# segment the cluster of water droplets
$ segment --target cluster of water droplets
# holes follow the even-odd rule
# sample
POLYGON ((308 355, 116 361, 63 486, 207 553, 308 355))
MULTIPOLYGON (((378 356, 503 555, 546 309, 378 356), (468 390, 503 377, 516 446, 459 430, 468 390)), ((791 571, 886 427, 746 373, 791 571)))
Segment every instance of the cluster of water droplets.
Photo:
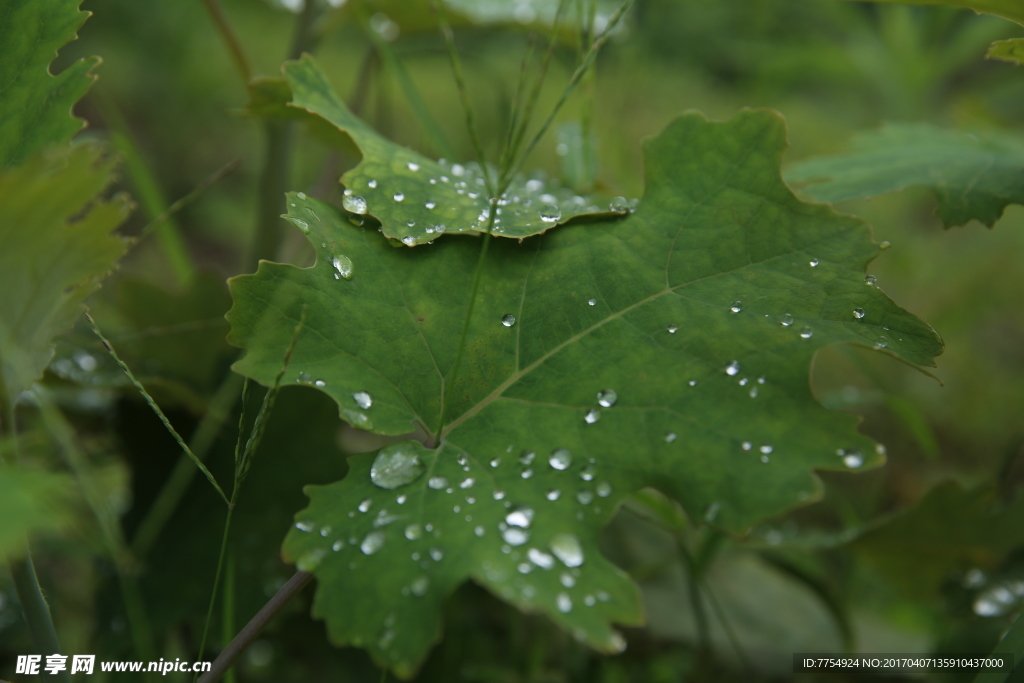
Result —
POLYGON ((982 569, 972 568, 965 573, 962 582, 963 587, 977 592, 971 605, 975 614, 982 617, 1001 617, 1019 609, 1024 601, 1024 581, 1019 578, 1006 578, 992 579, 982 569))

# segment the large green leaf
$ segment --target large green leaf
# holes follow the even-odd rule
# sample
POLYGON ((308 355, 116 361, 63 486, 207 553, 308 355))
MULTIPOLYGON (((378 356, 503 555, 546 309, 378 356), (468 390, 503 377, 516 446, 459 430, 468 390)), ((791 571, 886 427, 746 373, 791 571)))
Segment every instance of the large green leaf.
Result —
POLYGON ((72 502, 74 498, 74 482, 67 476, 49 472, 42 472, 0 464, 0 559, 12 559, 24 553, 26 537, 31 534, 57 531, 73 523, 76 513, 72 502))
POLYGON ((108 201, 95 198, 112 179, 112 160, 102 158, 101 150, 90 144, 33 156, 21 166, 0 171, 0 293, 0 397, 6 392, 11 401, 41 375, 53 354, 52 341, 57 334, 71 327, 81 311, 81 303, 92 293, 126 249, 126 241, 110 233, 128 215, 128 199, 120 196, 108 201))
POLYGON ((997 15, 1024 25, 1024 4, 1017 0, 873 0, 877 2, 883 2, 916 5, 941 5, 973 10, 979 13, 985 13, 997 15))
POLYGON ((76 37, 76 32, 90 13, 77 10, 82 0, 0 0, 0 99, 0 168, 19 162, 46 146, 67 142, 84 124, 70 114, 72 107, 87 91, 94 79, 90 71, 99 62, 98 58, 79 60, 56 76, 50 74, 48 68, 59 48, 76 37))
POLYGON ((913 186, 927 186, 935 192, 938 202, 936 212, 947 227, 962 225, 974 218, 991 227, 998 220, 1006 206, 1012 203, 1024 203, 1024 139, 1004 133, 989 132, 972 134, 942 129, 926 124, 890 124, 877 131, 863 134, 856 138, 849 153, 805 161, 795 165, 786 172, 786 180, 798 185, 808 184, 803 190, 816 200, 833 202, 879 195, 913 186))
MULTIPOLYGON (((299 61, 286 64, 283 69, 292 97, 290 106, 322 119, 350 137, 364 156, 360 164, 342 176, 345 192, 344 206, 361 225, 364 213, 379 220, 384 234, 411 246, 431 241, 442 233, 485 232, 491 210, 482 169, 475 162, 465 165, 433 160, 383 137, 345 107, 311 57, 306 56, 299 61)), ((536 234, 584 214, 621 213, 627 209, 624 204, 611 213, 556 182, 535 175, 529 178, 518 176, 498 203, 493 234, 521 239, 536 234)), ((289 218, 305 231, 310 219, 306 214, 289 218)), ((258 95, 271 99, 273 82, 264 82, 265 87, 258 95)), ((286 92, 278 87, 278 96, 286 92)))
POLYGON ((598 549, 599 533, 625 495, 649 485, 680 501, 690 515, 737 533, 758 520, 821 496, 815 469, 857 469, 883 460, 872 441, 855 432, 856 417, 825 410, 810 394, 807 370, 817 348, 840 341, 879 347, 915 363, 929 364, 942 347, 931 328, 901 309, 864 278, 865 266, 879 251, 862 222, 795 199, 778 174, 786 133, 778 114, 747 110, 729 122, 713 124, 698 114, 684 115, 646 145, 646 194, 637 211, 623 221, 567 226, 523 241, 493 240, 484 270, 459 377, 451 377, 481 238, 446 236, 429 248, 395 249, 374 231, 353 226, 344 213, 325 203, 289 194, 289 220, 302 221, 318 260, 310 269, 263 262, 256 274, 233 279, 230 341, 248 351, 235 369, 263 383, 272 384, 298 320, 306 318, 284 380, 316 387, 334 397, 349 423, 384 434, 436 430, 442 401, 449 403, 448 425, 434 450, 411 441, 350 460, 351 474, 339 483, 307 489, 312 500, 285 541, 285 555, 320 578, 315 608, 335 642, 362 645, 402 675, 409 675, 439 635, 441 604, 457 585, 470 578, 524 609, 542 612, 593 647, 612 652, 621 644, 610 624, 636 624, 643 618, 635 586, 598 549))

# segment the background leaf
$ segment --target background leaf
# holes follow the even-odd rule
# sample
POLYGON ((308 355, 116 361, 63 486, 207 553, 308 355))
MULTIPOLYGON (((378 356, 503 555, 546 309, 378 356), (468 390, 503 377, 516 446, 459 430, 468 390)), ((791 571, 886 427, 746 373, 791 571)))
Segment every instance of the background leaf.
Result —
POLYGON ((993 14, 1024 25, 1024 8, 1018 0, 873 0, 877 2, 881 2, 916 5, 941 5, 974 10, 975 12, 993 14))
POLYGON ((1024 139, 1007 133, 968 133, 942 129, 926 124, 890 124, 877 131, 863 134, 854 139, 850 153, 808 160, 796 164, 787 171, 786 180, 795 184, 808 184, 802 189, 816 200, 833 202, 875 196, 913 186, 926 186, 935 191, 938 203, 936 212, 947 227, 962 225, 973 219, 992 227, 1008 204, 1024 202, 1024 139))
POLYGON ((81 311, 81 305, 124 252, 128 243, 110 232, 128 216, 128 198, 120 196, 108 201, 95 198, 112 179, 112 160, 104 159, 98 146, 82 145, 65 150, 38 155, 19 167, 0 171, 0 289, 4 294, 0 301, 0 386, 11 401, 39 377, 53 355, 53 337, 71 327, 81 311))
POLYGON ((990 47, 986 56, 990 59, 996 59, 1011 62, 1019 65, 1024 63, 1024 39, 1018 38, 998 41, 994 42, 990 47))
POLYGON ((782 120, 770 111, 745 111, 727 123, 711 123, 698 114, 683 115, 646 146, 646 194, 637 211, 622 222, 567 226, 520 243, 501 239, 492 244, 468 334, 466 370, 452 384, 450 375, 479 244, 476 239, 446 237, 429 249, 397 250, 326 203, 290 194, 288 219, 306 222, 318 262, 309 269, 263 262, 256 274, 232 280, 231 342, 248 351, 236 370, 271 384, 304 306, 307 318, 284 380, 313 385, 332 396, 350 423, 385 435, 436 429, 442 397, 449 396, 449 424, 435 450, 411 441, 394 447, 426 471, 396 492, 372 482, 373 453, 351 458, 351 474, 339 483, 309 489, 311 503, 285 541, 285 555, 320 578, 314 614, 325 618, 333 641, 361 645, 404 677, 411 674, 439 633, 439 606, 455 587, 468 577, 524 609, 543 612, 582 641, 609 652, 621 645, 610 623, 636 624, 642 617, 635 588, 597 549, 598 534, 625 495, 650 485, 679 500, 690 515, 739 533, 763 518, 820 496, 813 469, 856 469, 882 461, 872 442, 854 431, 855 418, 822 409, 808 390, 808 366, 816 349, 839 341, 882 347, 914 363, 929 363, 942 347, 934 331, 895 305, 862 274, 878 251, 864 225, 826 207, 803 204, 782 184, 778 169, 786 139, 782 120))
POLYGON ((99 62, 98 58, 81 59, 57 75, 50 74, 48 66, 56 56, 58 49, 76 37, 76 32, 90 14, 77 10, 82 0, 0 0, 0 43, 4 46, 0 56, 0 109, 4 114, 0 121, 0 168, 21 162, 34 153, 49 145, 67 142, 83 125, 82 121, 71 116, 71 108, 86 92, 95 78, 90 72, 99 62))
POLYGON ((36 471, 14 466, 0 466, 0 557, 10 560, 18 557, 24 552, 26 539, 29 534, 51 533, 71 525, 76 518, 76 511, 71 503, 74 498, 75 484, 68 476, 56 473, 36 471))

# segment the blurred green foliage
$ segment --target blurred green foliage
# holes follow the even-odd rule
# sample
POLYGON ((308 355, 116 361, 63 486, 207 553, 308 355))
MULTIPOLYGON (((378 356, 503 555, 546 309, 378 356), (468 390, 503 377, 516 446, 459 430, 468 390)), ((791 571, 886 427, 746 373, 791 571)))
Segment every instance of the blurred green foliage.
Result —
MULTIPOLYGON (((872 223, 876 238, 892 244, 870 267, 884 291, 936 328, 947 345, 931 378, 885 355, 851 347, 827 347, 816 357, 812 389, 825 406, 865 416, 860 430, 888 446, 888 466, 859 475, 826 473, 826 500, 760 525, 744 538, 725 537, 689 522, 676 507, 653 492, 629 502, 603 536, 603 552, 643 586, 649 626, 627 631, 629 649, 617 658, 598 657, 539 616, 521 615, 474 585, 463 586, 445 606, 445 640, 434 650, 417 681, 505 681, 855 680, 847 676, 794 677, 780 653, 849 647, 862 651, 985 652, 993 648, 1021 608, 1017 599, 990 609, 984 599, 1021 582, 1023 553, 1014 524, 1024 472, 1024 208, 1010 205, 993 231, 974 221, 961 230, 943 232, 930 192, 914 190, 840 205, 872 223), (931 536, 953 546, 939 555, 908 551, 931 536)), ((623 29, 601 55, 592 86, 577 93, 556 122, 571 134, 589 119, 594 154, 588 167, 560 155, 557 128, 547 135, 532 162, 569 182, 590 182, 609 193, 636 196, 643 190, 639 141, 690 107, 721 119, 746 106, 772 106, 787 115, 794 160, 844 151, 855 134, 887 122, 925 122, 945 127, 1020 133, 1024 112, 1024 78, 1012 63, 983 60, 990 42, 1019 35, 1013 23, 954 9, 808 0, 639 0, 623 29)), ((264 142, 260 124, 241 115, 249 95, 201 2, 85 1, 93 15, 51 69, 55 74, 84 56, 101 55, 100 80, 75 112, 90 124, 80 137, 110 142, 117 128, 104 101, 119 110, 146 176, 126 172, 115 188, 141 196, 150 180, 164 200, 176 201, 234 159, 241 163, 174 215, 193 266, 208 275, 182 284, 160 241, 143 238, 92 302, 97 318, 187 438, 214 404, 235 353, 223 343, 227 277, 252 270, 246 254, 255 221, 264 142)), ((317 58, 350 106, 390 139, 436 158, 443 138, 461 160, 474 157, 443 46, 435 29, 397 9, 370 6, 365 24, 344 7, 328 10, 316 46, 317 58), (434 121, 429 123, 394 64, 398 61, 434 121)), ((343 455, 375 449, 383 442, 340 425, 330 401, 303 388, 283 392, 237 514, 234 630, 238 629, 291 571, 277 555, 280 540, 304 502, 302 484, 336 480, 345 469, 343 455)), ((130 540, 182 455, 87 333, 64 336, 45 382, 77 430, 77 440, 130 540)), ((202 477, 195 477, 154 545, 135 565, 159 656, 194 657, 211 587, 223 513, 202 477)), ((102 553, 99 529, 86 522, 35 540, 36 562, 66 650, 114 659, 134 657, 113 561, 102 553)), ((237 666, 238 681, 375 680, 379 675, 363 651, 328 646, 322 624, 308 617, 311 592, 304 593, 275 621, 237 666)), ((498 150, 529 30, 517 23, 462 21, 456 24, 471 96, 488 152, 498 150)), ((258 74, 274 77, 291 44, 296 15, 260 0, 224 0, 223 5, 258 74)), ((287 188, 341 204, 336 178, 359 160, 354 151, 328 152, 315 137, 298 135, 287 188)), ((0 574, 0 676, 12 671, 14 655, 32 652, 12 590, 0 574)), ((31 405, 23 405, 22 439, 51 471, 63 469, 31 405)), ((562 37, 539 110, 556 101, 578 48, 570 34, 562 37)), ((238 414, 233 408, 207 454, 211 469, 226 478, 238 414)), ((306 266, 313 256, 299 232, 282 222, 281 260, 306 266)), ((156 210, 129 218, 124 234, 140 235, 156 210)))

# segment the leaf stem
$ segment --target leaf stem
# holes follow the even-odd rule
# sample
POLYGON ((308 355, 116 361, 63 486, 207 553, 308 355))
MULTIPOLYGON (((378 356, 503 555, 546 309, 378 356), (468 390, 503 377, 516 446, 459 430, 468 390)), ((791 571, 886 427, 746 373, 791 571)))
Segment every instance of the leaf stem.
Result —
POLYGON ((438 19, 439 28, 444 39, 461 103, 465 114, 467 128, 484 177, 490 197, 495 197, 498 193, 495 181, 486 162, 484 151, 476 124, 472 106, 469 100, 468 93, 461 62, 455 42, 453 32, 441 3, 436 0, 431 0, 431 5, 438 19))
POLYGON ((190 448, 171 424, 169 420, 152 397, 141 383, 136 378, 128 366, 120 358, 110 343, 101 331, 89 312, 84 313, 93 330, 113 359, 127 376, 129 380, 141 394, 167 430, 174 438, 183 450, 206 477, 225 502, 230 505, 230 501, 212 474, 190 448))
POLYGON ((247 87, 252 78, 252 72, 251 63, 227 16, 218 0, 202 0, 221 38, 228 50, 243 82, 243 86, 247 87))
POLYGON ((299 571, 269 600, 224 649, 212 664, 211 669, 200 678, 198 683, 216 683, 244 652, 274 618, 314 577, 311 573, 299 571))

